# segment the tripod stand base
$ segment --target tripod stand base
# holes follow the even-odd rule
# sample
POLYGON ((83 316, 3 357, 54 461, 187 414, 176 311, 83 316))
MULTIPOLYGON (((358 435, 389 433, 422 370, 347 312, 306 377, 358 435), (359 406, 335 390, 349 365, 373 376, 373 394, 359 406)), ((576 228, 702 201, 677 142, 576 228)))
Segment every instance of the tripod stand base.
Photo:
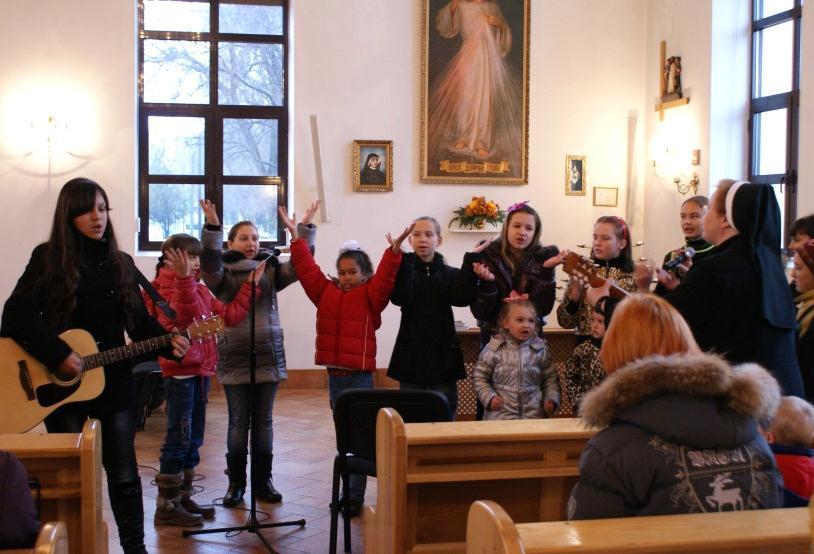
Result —
POLYGON ((228 527, 194 530, 186 530, 182 531, 182 537, 186 538, 190 536, 203 534, 222 533, 227 533, 237 531, 247 531, 251 533, 255 533, 257 536, 270 552, 275 552, 271 546, 259 531, 261 529, 289 526, 297 526, 304 527, 306 523, 306 519, 284 522, 268 523, 260 524, 254 516, 250 516, 249 522, 243 526, 228 527))

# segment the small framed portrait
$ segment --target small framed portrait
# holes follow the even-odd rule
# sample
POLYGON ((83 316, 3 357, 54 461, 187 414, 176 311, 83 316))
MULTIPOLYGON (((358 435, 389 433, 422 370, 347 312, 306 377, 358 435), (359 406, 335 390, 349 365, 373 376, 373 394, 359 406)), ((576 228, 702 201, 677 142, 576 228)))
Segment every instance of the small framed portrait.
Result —
POLYGON ((578 155, 567 155, 565 167, 565 195, 582 196, 586 195, 587 183, 587 177, 586 173, 587 167, 587 157, 578 155))
POLYGON ((352 163, 353 177, 353 190, 357 192, 376 192, 393 191, 393 146, 392 141, 376 140, 353 140, 353 159, 352 163))
POLYGON ((593 187, 593 206, 612 207, 618 207, 618 187, 593 187))

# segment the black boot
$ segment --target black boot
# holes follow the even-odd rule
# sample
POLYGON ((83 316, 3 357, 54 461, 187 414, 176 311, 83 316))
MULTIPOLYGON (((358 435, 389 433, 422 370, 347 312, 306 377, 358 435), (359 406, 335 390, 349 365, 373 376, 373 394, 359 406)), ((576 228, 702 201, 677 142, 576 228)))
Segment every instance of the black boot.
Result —
POLYGON ((201 515, 204 519, 210 520, 215 518, 215 509, 213 505, 200 505, 191 497, 194 493, 193 488, 193 484, 195 472, 193 468, 187 468, 183 469, 184 477, 180 490, 181 506, 188 512, 201 515))
POLYGON ((156 482, 159 493, 156 500, 157 504, 154 517, 154 526, 164 525, 186 527, 198 526, 202 524, 202 515, 190 513, 181 504, 181 488, 184 477, 184 473, 180 472, 176 474, 156 474, 156 482))
POLYGON ((266 502, 275 503, 282 501, 282 496, 275 488, 272 481, 271 471, 273 455, 270 453, 259 453, 254 455, 253 462, 253 469, 252 486, 257 498, 266 502))
POLYGON ((112 511, 118 528, 120 543, 125 554, 146 554, 144 542, 144 517, 141 482, 136 481, 118 485, 109 484, 108 489, 112 511))
POLYGON ((234 507, 238 505, 242 502, 246 487, 246 455, 240 455, 226 454, 227 468, 226 472, 229 477, 229 485, 226 493, 223 499, 223 505, 227 507, 234 507))

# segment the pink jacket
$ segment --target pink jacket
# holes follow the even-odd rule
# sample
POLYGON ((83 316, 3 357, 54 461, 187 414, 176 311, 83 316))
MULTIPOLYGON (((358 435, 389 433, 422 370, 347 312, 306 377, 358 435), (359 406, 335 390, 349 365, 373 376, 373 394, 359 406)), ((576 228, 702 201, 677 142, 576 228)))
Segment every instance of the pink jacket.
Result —
MULTIPOLYGON (((179 279, 172 268, 162 267, 152 284, 176 312, 176 319, 172 320, 157 306, 145 291, 142 292, 148 311, 156 317, 166 330, 170 330, 175 327, 184 330, 196 319, 200 320, 203 316, 222 315, 226 326, 233 326, 241 322, 248 312, 250 292, 249 283, 244 283, 232 302, 226 304, 214 297, 204 284, 197 282, 198 274, 179 279)), ((202 341, 192 340, 189 350, 180 362, 159 357, 159 362, 164 377, 176 375, 197 375, 214 376, 218 359, 217 342, 215 336, 202 341)))

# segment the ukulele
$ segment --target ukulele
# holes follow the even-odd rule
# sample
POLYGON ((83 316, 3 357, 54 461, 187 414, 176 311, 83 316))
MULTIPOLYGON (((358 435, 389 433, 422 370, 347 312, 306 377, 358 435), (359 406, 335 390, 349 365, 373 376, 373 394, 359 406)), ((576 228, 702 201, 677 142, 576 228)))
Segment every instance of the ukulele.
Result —
POLYGON ((609 295, 614 298, 618 299, 622 299, 629 296, 629 292, 621 288, 612 282, 598 274, 597 265, 591 260, 571 251, 566 257, 563 263, 563 267, 566 273, 593 287, 602 287, 606 282, 610 282, 610 288, 609 295))
POLYGON ((0 397, 3 401, 3 408, 0 412, 0 433, 23 433, 35 426, 58 407, 67 403, 91 400, 103 392, 105 381, 103 365, 128 359, 170 346, 173 336, 180 335, 192 340, 202 340, 220 334, 224 328, 223 318, 219 315, 193 322, 186 330, 148 339, 100 352, 93 336, 83 329, 70 329, 58 336, 83 358, 84 369, 78 374, 68 379, 55 373, 24 350, 11 338, 0 338, 0 397))

